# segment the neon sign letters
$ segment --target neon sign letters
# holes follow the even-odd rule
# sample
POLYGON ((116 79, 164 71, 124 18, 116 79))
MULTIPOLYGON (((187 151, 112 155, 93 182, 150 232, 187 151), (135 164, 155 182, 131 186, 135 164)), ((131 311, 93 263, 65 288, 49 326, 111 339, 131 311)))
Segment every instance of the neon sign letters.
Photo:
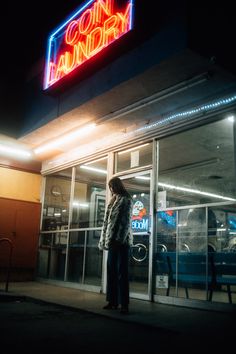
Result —
POLYGON ((147 211, 142 201, 139 200, 134 203, 132 213, 132 221, 131 225, 132 229, 134 232, 145 231, 147 232, 149 227, 147 212, 147 211))
POLYGON ((49 37, 45 69, 44 88, 45 90, 56 83, 88 60, 113 42, 118 39, 132 29, 132 16, 133 0, 90 0, 77 11, 49 37))

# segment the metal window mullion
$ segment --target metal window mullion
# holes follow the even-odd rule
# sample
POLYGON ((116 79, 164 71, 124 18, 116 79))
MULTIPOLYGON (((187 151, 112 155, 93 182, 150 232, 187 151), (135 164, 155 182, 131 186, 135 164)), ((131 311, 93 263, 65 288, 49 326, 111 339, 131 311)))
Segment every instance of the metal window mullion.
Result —
MULTIPOLYGON (((38 239, 38 244, 37 261, 37 273, 39 269, 39 259, 41 244, 42 237, 41 230, 42 232, 43 218, 43 213, 45 197, 46 183, 46 177, 42 177, 42 183, 41 194, 40 198, 42 207, 41 209, 40 222, 40 231, 38 239)), ((47 270, 49 267, 50 266, 47 266, 47 270)), ((48 263, 49 261, 49 256, 48 258, 48 263)), ((48 271, 47 272, 48 274, 48 271)))
POLYGON ((82 284, 84 284, 85 277, 85 273, 86 259, 87 243, 87 231, 85 231, 84 247, 83 258, 82 274, 82 284))
MULTIPOLYGON (((106 206, 108 201, 111 196, 111 192, 110 191, 108 187, 107 189, 108 183, 108 182, 113 175, 115 170, 115 157, 113 152, 109 152, 111 153, 108 153, 107 166, 107 172, 106 187, 105 185, 106 191, 106 206)), ((101 289, 103 293, 106 293, 107 281, 107 259, 108 253, 107 251, 103 251, 102 270, 101 289)))
POLYGON ((54 235, 55 234, 52 234, 50 238, 50 245, 49 249, 48 262, 47 276, 50 277, 51 269, 52 252, 53 245, 54 235))
POLYGON ((152 210, 152 214, 150 215, 151 221, 151 232, 149 244, 149 286, 148 291, 149 299, 153 300, 154 295, 155 291, 155 273, 154 275, 155 269, 154 263, 155 261, 156 247, 157 239, 156 241, 157 219, 156 214, 157 210, 158 188, 158 176, 159 154, 159 143, 155 140, 153 140, 152 161, 153 168, 151 174, 151 187, 150 185, 151 197, 150 210, 152 210))
POLYGON ((208 289, 209 291, 208 282, 208 277, 209 273, 208 264, 208 207, 206 207, 205 210, 205 218, 206 216, 205 227, 206 243, 205 249, 206 261, 206 300, 208 300, 208 289))
POLYGON ((149 237, 149 243, 148 241, 149 247, 147 248, 149 248, 148 252, 149 254, 148 265, 149 263, 148 272, 148 295, 150 301, 152 298, 152 291, 153 273, 152 275, 153 264, 152 259, 153 261, 153 256, 154 250, 153 245, 153 241, 154 229, 155 231, 153 220, 154 222, 154 217, 155 213, 154 208, 154 202, 153 198, 154 194, 154 178, 153 173, 151 170, 150 175, 151 179, 149 189, 150 187, 150 197, 149 204, 150 210, 151 212, 149 216, 151 224, 151 227, 149 237))
POLYGON ((46 177, 42 177, 42 183, 41 196, 40 200, 41 198, 41 203, 42 207, 41 211, 40 224, 40 231, 42 231, 43 217, 43 212, 45 199, 46 185, 46 177))
POLYGON ((178 228, 179 220, 178 222, 179 218, 179 213, 180 212, 176 211, 176 284, 175 288, 176 287, 175 291, 176 295, 177 298, 178 296, 178 289, 179 291, 178 286, 178 256, 180 248, 179 233, 179 226, 178 228))
POLYGON ((69 250, 70 233, 69 229, 71 222, 72 218, 73 206, 74 188, 75 184, 75 175, 76 169, 74 166, 72 169, 72 177, 70 195, 69 209, 68 226, 67 238, 66 251, 65 270, 64 277, 64 281, 67 281, 68 275, 68 268, 69 250))

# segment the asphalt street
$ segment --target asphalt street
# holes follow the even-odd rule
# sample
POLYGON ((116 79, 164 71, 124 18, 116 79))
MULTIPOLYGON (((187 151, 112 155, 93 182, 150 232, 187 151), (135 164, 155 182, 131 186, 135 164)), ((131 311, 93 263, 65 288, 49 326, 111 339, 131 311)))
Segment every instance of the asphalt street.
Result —
POLYGON ((173 332, 162 329, 159 330, 155 328, 111 319, 106 317, 80 310, 73 310, 60 306, 28 301, 17 300, 9 302, 0 302, 0 328, 1 340, 0 342, 1 354, 6 354, 19 352, 24 353, 90 353, 93 351, 97 353, 158 353, 166 353, 169 340, 175 341, 178 334, 173 332))
MULTIPOLYGON (((32 353, 52 353, 50 354, 71 353, 81 354, 88 353, 138 353, 151 353, 155 354, 170 353, 203 353, 207 352, 220 353, 227 352, 231 347, 234 340, 234 328, 233 323, 224 324, 224 328, 221 334, 212 332, 209 327, 209 331, 195 333, 184 333, 156 327, 146 324, 144 325, 123 320, 121 315, 120 319, 114 319, 87 311, 79 309, 74 309, 64 306, 51 304, 41 301, 22 297, 8 298, 1 297, 0 306, 0 354, 7 354, 20 352, 25 354, 32 353)), ((210 313, 203 312, 204 315, 210 316, 210 313)))

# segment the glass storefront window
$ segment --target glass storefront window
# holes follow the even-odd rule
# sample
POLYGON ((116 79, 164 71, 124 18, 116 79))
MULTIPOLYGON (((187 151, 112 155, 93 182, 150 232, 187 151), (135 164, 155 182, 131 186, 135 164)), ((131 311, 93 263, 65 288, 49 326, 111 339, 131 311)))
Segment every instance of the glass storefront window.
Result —
POLYGON ((82 165, 75 166, 75 181, 72 180, 72 168, 58 172, 46 177, 46 182, 44 203, 43 210, 43 224, 40 242, 38 260, 38 276, 46 277, 52 279, 63 280, 95 286, 101 286, 102 268, 102 259, 103 255, 98 248, 98 242, 104 217, 106 200, 107 156, 82 165), (71 214, 71 221, 68 226, 69 220, 71 214))
POLYGON ((67 280, 71 282, 75 282, 83 284, 95 285, 99 286, 101 284, 102 268, 102 252, 100 252, 97 245, 100 237, 100 231, 96 230, 85 230, 81 231, 76 231, 70 232, 69 246, 68 257, 68 263, 67 280))
POLYGON ((158 212, 157 218, 157 246, 156 269, 157 282, 156 283, 156 293, 161 295, 176 296, 186 298, 206 300, 209 286, 207 279, 208 269, 207 244, 206 219, 206 208, 189 208, 191 209, 169 210, 165 212, 158 212))
POLYGON ((151 142, 149 143, 145 143, 129 149, 123 150, 117 153, 116 152, 115 161, 115 172, 117 173, 130 170, 136 168, 151 165, 152 163, 152 144, 151 142))
POLYGON ((150 186, 151 176, 150 172, 143 172, 140 174, 137 173, 131 177, 122 180, 125 187, 132 197, 133 201, 132 219, 133 247, 131 248, 129 265, 130 279, 130 292, 148 294, 149 276, 149 251, 151 232, 150 195, 150 186))
POLYGON ((68 257, 68 265, 67 280, 72 282, 76 282, 83 283, 84 271, 84 255, 85 239, 85 235, 86 231, 78 231, 74 232, 70 232, 69 244, 68 257))
POLYGON ((173 296, 186 299, 203 300, 230 303, 235 301, 235 290, 236 244, 236 208, 234 203, 236 199, 235 174, 234 139, 234 122, 225 119, 159 140, 159 162, 157 220, 155 272, 156 288, 156 295, 173 296))
POLYGON ((45 233, 47 234, 41 234, 40 236, 40 240, 37 263, 38 261, 37 268, 37 276, 45 278, 47 278, 49 274, 49 266, 52 242, 53 238, 53 234, 49 233, 45 233))
POLYGON ((102 272, 102 262, 103 256, 102 252, 98 249, 98 242, 100 237, 101 231, 99 230, 91 230, 87 232, 86 239, 86 251, 85 268, 84 281, 86 284, 93 285, 97 285, 97 286, 101 284, 102 272))
POLYGON ((70 228, 74 229, 77 228, 98 227, 102 226, 105 210, 106 196, 106 189, 107 167, 107 157, 82 165, 76 166, 75 180, 74 193, 72 205, 73 206, 72 221, 70 228))
POLYGON ((180 206, 232 201, 236 200, 235 170, 234 153, 234 134, 233 123, 226 119, 183 132, 159 141, 159 159, 158 204, 161 209, 176 207, 180 206))
POLYGON ((209 207, 194 208, 177 210, 173 211, 169 210, 167 216, 162 212, 158 212, 157 235, 156 270, 156 294, 160 295, 175 296, 198 300, 204 300, 227 303, 234 302, 236 298, 235 293, 236 282, 235 278, 236 262, 236 205, 230 204, 228 205, 213 205, 209 207))
MULTIPOLYGON (((229 120, 225 119, 164 138, 158 142, 159 149, 158 184, 156 219, 154 250, 154 265, 155 295, 170 296, 186 299, 234 303, 236 299, 235 295, 236 283, 235 277, 236 261, 236 203, 234 143, 234 128, 229 120)), ((103 253, 99 251, 97 246, 103 222, 106 204, 107 172, 107 156, 47 176, 43 209, 43 224, 40 242, 38 276, 101 287, 103 253)), ((119 172, 129 172, 121 177, 134 202, 132 225, 134 236, 134 246, 131 250, 130 267, 130 292, 141 294, 149 294, 150 255, 149 248, 151 243, 152 205, 150 194, 152 183, 152 142, 116 153, 114 171, 119 172)))
POLYGON ((39 250, 38 261, 37 274, 38 276, 48 278, 60 280, 64 280, 65 272, 66 258, 67 242, 68 236, 68 232, 60 231, 56 232, 41 234, 39 250))
POLYGON ((72 168, 70 168, 65 170, 57 172, 53 174, 46 177, 45 192, 43 210, 43 217, 42 230, 44 231, 59 230, 68 229, 69 210, 70 196, 71 188, 72 168))

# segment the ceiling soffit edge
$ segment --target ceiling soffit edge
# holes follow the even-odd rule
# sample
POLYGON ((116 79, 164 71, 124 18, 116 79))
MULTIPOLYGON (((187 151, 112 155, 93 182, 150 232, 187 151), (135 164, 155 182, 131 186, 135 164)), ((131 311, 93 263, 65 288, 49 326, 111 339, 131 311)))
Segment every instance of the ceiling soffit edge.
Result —
MULTIPOLYGON (((110 152, 115 152, 119 150, 122 143, 122 149, 132 147, 139 143, 144 143, 153 139, 159 139, 171 134, 174 134, 187 129, 193 128, 207 122, 208 123, 213 121, 222 119, 222 114, 226 114, 230 108, 230 112, 235 111, 236 113, 236 104, 234 101, 232 104, 226 107, 216 108, 214 111, 206 113, 202 112, 190 118, 187 118, 161 126, 157 126, 145 132, 139 133, 131 132, 128 139, 125 133, 118 139, 110 138, 114 143, 111 145, 97 149, 86 154, 73 156, 72 151, 62 154, 54 159, 48 160, 43 162, 41 171, 43 175, 49 174, 65 168, 74 166, 74 165, 86 162, 95 158, 99 158, 110 152)), ((87 151, 86 147, 84 151, 87 151)))

